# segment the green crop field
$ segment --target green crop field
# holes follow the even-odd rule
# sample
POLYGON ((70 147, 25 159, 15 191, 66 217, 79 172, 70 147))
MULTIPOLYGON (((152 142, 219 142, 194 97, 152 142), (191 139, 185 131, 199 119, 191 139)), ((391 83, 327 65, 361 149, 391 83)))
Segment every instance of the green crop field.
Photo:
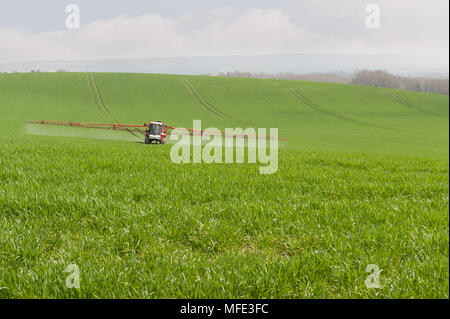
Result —
POLYGON ((449 298, 449 97, 445 96, 359 86, 306 82, 176 75, 55 73, 51 74, 0 74, 0 298, 449 298), (137 124, 160 119, 173 126, 192 128, 192 120, 202 120, 202 127, 278 128, 280 136, 289 139, 280 143, 278 172, 272 175, 259 175, 260 164, 174 164, 170 158, 171 145, 144 145, 143 139, 124 132, 25 124, 31 120, 137 124), (68 265, 78 265, 81 288, 68 289, 66 283, 68 265), (374 273, 366 272, 368 265, 379 266, 379 288, 370 288, 365 283, 374 273), (107 110, 98 106, 100 97, 107 110))

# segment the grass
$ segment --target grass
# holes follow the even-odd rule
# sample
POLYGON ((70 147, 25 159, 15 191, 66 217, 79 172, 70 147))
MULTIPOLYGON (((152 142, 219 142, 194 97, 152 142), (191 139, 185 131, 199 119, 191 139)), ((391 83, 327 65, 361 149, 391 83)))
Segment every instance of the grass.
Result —
POLYGON ((124 124, 163 119, 172 125, 191 127, 193 119, 202 119, 205 126, 230 127, 245 126, 244 120, 262 127, 280 127, 280 134, 289 138, 289 146, 280 150, 278 173, 271 175, 259 175, 259 164, 175 164, 170 161, 170 145, 149 148, 128 135, 67 128, 29 130, 23 122, 40 119, 107 122, 90 95, 86 74, 20 74, 0 77, 0 283, 0 298, 439 298, 449 298, 448 135, 448 96, 386 90, 420 109, 411 109, 375 88, 319 83, 201 77, 184 77, 207 101, 230 118, 223 118, 205 108, 180 81, 181 76, 114 74, 94 74, 96 84, 112 114, 124 124), (368 264, 377 264, 382 270, 380 277, 383 289, 368 289, 365 284, 368 264), (78 264, 81 273, 80 289, 66 289, 66 269, 69 264, 78 264))

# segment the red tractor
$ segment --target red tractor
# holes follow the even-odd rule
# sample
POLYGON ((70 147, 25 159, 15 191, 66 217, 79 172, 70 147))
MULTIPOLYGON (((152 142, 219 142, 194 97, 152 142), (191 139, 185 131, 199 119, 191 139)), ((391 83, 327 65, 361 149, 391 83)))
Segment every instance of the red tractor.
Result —
POLYGON ((145 143, 147 144, 151 144, 154 142, 157 144, 166 144, 167 131, 168 127, 168 126, 163 123, 165 122, 159 121, 153 121, 149 124, 145 124, 143 125, 147 128, 145 132, 145 143))

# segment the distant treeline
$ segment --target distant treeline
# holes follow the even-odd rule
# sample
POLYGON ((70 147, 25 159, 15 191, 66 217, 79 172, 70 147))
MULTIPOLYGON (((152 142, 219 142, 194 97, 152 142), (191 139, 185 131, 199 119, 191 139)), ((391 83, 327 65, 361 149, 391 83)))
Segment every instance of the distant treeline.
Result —
POLYGON ((387 88, 401 89, 415 91, 449 95, 449 79, 414 78, 410 77, 404 77, 393 75, 384 71, 376 71, 364 70, 357 73, 353 76, 352 83, 356 84, 387 88))
POLYGON ((338 73, 321 73, 301 74, 289 73, 267 74, 263 72, 255 73, 234 71, 234 72, 219 73, 219 76, 232 77, 262 78, 267 79, 296 80, 320 82, 347 83, 386 88, 390 88, 432 93, 449 95, 449 78, 437 79, 418 77, 404 77, 393 75, 384 71, 379 71, 363 70, 354 74, 338 73))
POLYGON ((295 80, 304 81, 322 82, 345 83, 350 83, 352 79, 352 75, 344 73, 315 73, 305 74, 285 73, 271 74, 267 74, 263 72, 255 73, 234 71, 234 72, 219 73, 219 76, 232 77, 260 78, 267 79, 295 80))

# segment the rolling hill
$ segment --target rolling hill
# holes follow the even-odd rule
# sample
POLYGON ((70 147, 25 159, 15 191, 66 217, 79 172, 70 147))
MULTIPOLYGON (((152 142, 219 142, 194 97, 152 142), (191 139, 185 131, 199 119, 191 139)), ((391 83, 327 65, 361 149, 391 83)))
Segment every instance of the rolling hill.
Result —
MULTIPOLYGON (((201 119, 204 127, 217 127, 221 129, 228 127, 278 127, 281 136, 288 138, 290 147, 304 150, 390 153, 423 156, 448 156, 449 113, 448 96, 434 95, 359 86, 306 82, 167 75, 129 74, 94 74, 95 84, 109 110, 120 123, 135 123, 139 124, 153 120, 163 120, 171 126, 192 128, 192 120, 201 119)), ((2 126, 9 128, 3 132, 3 137, 16 136, 27 120, 50 120, 111 123, 112 119, 103 115, 94 102, 88 79, 91 75, 85 73, 63 74, 14 74, 0 76, 0 107, 2 126)))

